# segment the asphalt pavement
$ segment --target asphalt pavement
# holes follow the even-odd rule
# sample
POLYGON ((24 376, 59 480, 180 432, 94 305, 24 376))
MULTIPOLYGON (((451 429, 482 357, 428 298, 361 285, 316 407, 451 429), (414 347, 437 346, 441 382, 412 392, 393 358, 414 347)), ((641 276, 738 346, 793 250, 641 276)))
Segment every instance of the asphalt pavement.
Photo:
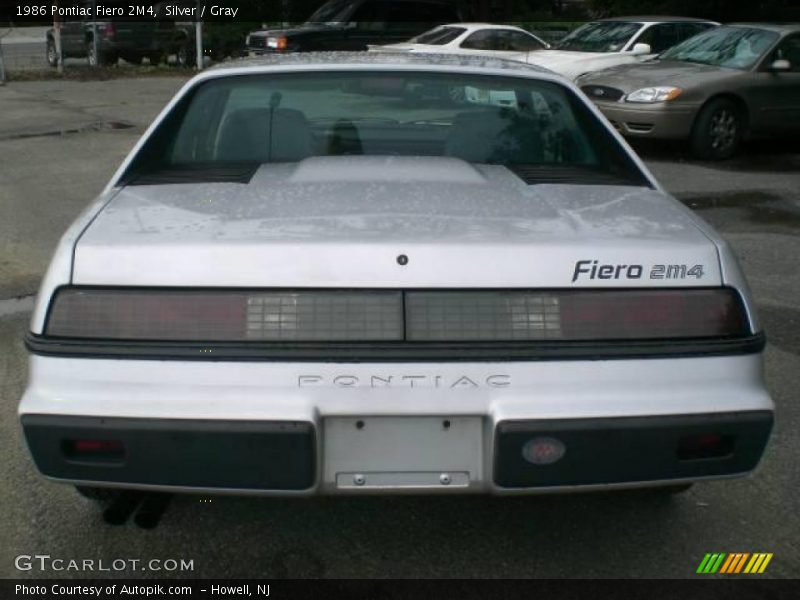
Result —
POLYGON ((773 552, 766 577, 800 577, 800 521, 796 491, 800 486, 800 435, 800 268, 800 153, 789 144, 751 144, 739 158, 720 164, 693 162, 682 147, 639 147, 642 156, 664 186, 716 226, 740 256, 767 331, 766 375, 777 409, 777 424, 768 450, 756 473, 749 478, 701 484, 673 498, 645 492, 627 492, 504 498, 484 497, 354 497, 298 499, 175 496, 159 527, 144 531, 131 523, 115 527, 104 524, 95 505, 66 486, 48 482, 37 473, 25 451, 14 412, 27 376, 23 339, 33 295, 61 232, 103 186, 146 126, 184 80, 176 77, 84 82, 56 81, 12 82, 0 88, 0 448, 2 480, 0 487, 0 577, 184 576, 209 577, 691 577, 706 552, 773 552), (15 557, 38 554, 69 559, 172 559, 193 561, 192 571, 125 570, 118 572, 16 570, 15 557))

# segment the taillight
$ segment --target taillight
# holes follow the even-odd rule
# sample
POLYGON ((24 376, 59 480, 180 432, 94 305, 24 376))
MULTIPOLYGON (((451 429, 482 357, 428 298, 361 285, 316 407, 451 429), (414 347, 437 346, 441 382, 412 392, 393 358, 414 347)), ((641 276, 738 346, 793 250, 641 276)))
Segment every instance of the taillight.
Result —
POLYGON ((285 51, 288 46, 288 38, 281 36, 279 37, 268 37, 266 43, 267 47, 274 49, 278 51, 285 51))
POLYGON ((103 25, 97 26, 106 38, 112 38, 116 33, 114 24, 110 22, 103 25))
POLYGON ((748 323, 739 296, 733 289, 627 290, 482 291, 470 292, 409 292, 406 297, 407 339, 413 341, 529 341, 543 340, 566 341, 629 340, 723 337, 741 336, 749 334, 748 323))
POLYGON ((738 293, 731 289, 581 290, 525 291, 514 290, 448 291, 339 290, 253 291, 151 290, 67 288, 60 290, 52 303, 45 333, 52 337, 170 341, 337 342, 497 342, 654 340, 743 337, 750 334, 747 316, 738 293))
POLYGON ((594 340, 615 339, 655 339, 721 337, 735 337, 749 334, 749 326, 738 294, 730 289, 705 289, 701 290, 672 290, 615 292, 611 294, 599 291, 571 293, 563 298, 561 312, 565 338, 594 340))
POLYGON ((79 289, 60 290, 53 303, 46 327, 47 335, 60 337, 170 341, 377 341, 402 339, 402 304, 400 293, 379 291, 363 293, 342 291, 292 292, 83 290, 79 289))

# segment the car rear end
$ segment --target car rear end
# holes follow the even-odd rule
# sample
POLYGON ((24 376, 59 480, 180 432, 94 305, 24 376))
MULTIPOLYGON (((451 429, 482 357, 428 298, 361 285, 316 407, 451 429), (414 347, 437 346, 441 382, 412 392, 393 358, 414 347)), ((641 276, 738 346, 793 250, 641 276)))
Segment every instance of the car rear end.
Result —
MULTIPOLYGON (((746 474, 755 468, 770 434, 773 406, 764 385, 761 355, 764 339, 735 258, 710 228, 662 191, 574 88, 555 77, 518 67, 397 64, 383 56, 363 65, 340 61, 223 71, 199 76, 168 108, 96 205, 67 232, 42 288, 29 335, 30 379, 19 415, 35 464, 47 478, 84 485, 199 492, 259 494, 474 492, 501 494, 671 484, 746 474), (306 91, 315 70, 323 74, 310 90, 328 89, 321 111, 353 101, 337 78, 443 78, 462 85, 537 94, 552 122, 537 135, 562 139, 568 130, 582 151, 546 144, 559 160, 516 145, 514 152, 533 152, 525 161, 500 163, 478 144, 492 118, 499 123, 488 143, 507 150, 510 114, 517 129, 545 121, 500 107, 443 104, 440 113, 397 113, 397 122, 356 119, 359 146, 337 139, 354 131, 318 117, 306 119, 316 150, 296 147, 299 105, 310 118, 316 109, 306 91), (203 153, 196 129, 185 139, 182 130, 225 92, 231 108, 215 137, 215 169, 156 165, 165 139, 193 140, 192 157, 203 153), (224 139, 238 127, 236 111, 246 110, 250 129, 261 127, 256 109, 246 106, 260 92, 271 107, 263 126, 273 140, 291 123, 294 137, 252 164, 235 160, 244 142, 226 149, 224 139), (388 152, 387 141, 407 149, 411 132, 424 144, 402 157, 388 152), (422 150, 442 138, 443 155, 419 156, 422 150), (242 76, 253 86, 233 103, 242 76)), ((397 105, 390 99, 360 91, 356 107, 397 105)))

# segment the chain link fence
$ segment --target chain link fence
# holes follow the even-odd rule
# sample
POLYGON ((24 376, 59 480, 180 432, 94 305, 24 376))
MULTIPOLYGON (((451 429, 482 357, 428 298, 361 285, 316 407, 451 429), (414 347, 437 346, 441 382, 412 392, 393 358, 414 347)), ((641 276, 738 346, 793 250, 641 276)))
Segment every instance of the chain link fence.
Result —
POLYGON ((46 27, 27 27, 23 28, 0 28, 0 80, 8 77, 9 72, 17 71, 40 70, 49 68, 46 59, 46 27))

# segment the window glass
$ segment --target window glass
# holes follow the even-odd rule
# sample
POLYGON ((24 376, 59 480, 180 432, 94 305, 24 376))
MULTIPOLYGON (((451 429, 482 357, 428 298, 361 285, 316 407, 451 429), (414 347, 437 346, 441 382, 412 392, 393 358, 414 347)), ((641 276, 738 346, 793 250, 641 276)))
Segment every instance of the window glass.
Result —
POLYGON ((703 32, 715 27, 713 24, 709 23, 684 22, 680 24, 681 31, 680 36, 682 41, 703 32))
POLYGON ((496 30, 486 30, 480 30, 473 33, 463 42, 461 43, 460 47, 465 49, 486 50, 499 50, 499 32, 496 30))
POLYGON ((522 32, 511 30, 507 32, 508 50, 525 52, 544 48, 544 46, 534 37, 522 32))
POLYGON ((800 72, 800 35, 794 35, 788 37, 781 42, 772 57, 772 61, 777 60, 787 60, 791 63, 791 72, 800 72))
POLYGON ((554 165, 586 168, 601 172, 641 179, 641 174, 609 131, 571 90, 554 82, 525 78, 441 73, 442 72, 326 72, 229 76, 203 82, 174 108, 135 158, 129 172, 138 174, 178 167, 239 165, 247 163, 297 162, 314 156, 363 155, 451 156, 475 163, 506 165, 554 165))
POLYGON ((441 45, 448 44, 466 31, 464 28, 446 26, 448 27, 439 27, 433 30, 421 34, 410 40, 411 43, 415 43, 431 45, 441 45))
POLYGON ((742 27, 722 27, 713 29, 689 39, 665 51, 661 56, 661 60, 671 60, 691 62, 738 69, 748 69, 757 63, 779 37, 777 33, 761 29, 742 27))
POLYGON ((643 26, 639 23, 604 21, 585 24, 564 37, 556 46, 557 49, 586 52, 617 52, 622 50, 628 42, 643 26))
POLYGON ((308 19, 307 22, 314 23, 332 23, 344 21, 347 14, 351 11, 353 3, 352 0, 330 0, 317 9, 308 19))
POLYGON ((677 44, 680 40, 680 30, 678 24, 668 23, 654 24, 649 27, 636 39, 635 43, 644 43, 649 45, 652 53, 659 54, 665 50, 677 44))

